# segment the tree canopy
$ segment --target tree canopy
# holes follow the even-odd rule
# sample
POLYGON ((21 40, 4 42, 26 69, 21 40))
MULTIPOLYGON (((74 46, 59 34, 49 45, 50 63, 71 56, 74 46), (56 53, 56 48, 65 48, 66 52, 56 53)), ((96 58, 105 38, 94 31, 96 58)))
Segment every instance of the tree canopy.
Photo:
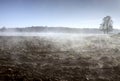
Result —
POLYGON ((110 16, 107 16, 103 18, 103 21, 100 25, 100 30, 103 31, 103 32, 109 34, 107 33, 113 30, 113 22, 110 16))

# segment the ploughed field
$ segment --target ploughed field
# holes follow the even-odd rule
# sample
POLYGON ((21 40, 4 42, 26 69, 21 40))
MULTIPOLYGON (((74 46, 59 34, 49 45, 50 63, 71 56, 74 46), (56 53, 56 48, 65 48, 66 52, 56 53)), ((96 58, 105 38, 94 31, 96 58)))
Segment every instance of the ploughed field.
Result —
POLYGON ((0 36, 0 81, 120 81, 120 37, 116 35, 74 35, 70 34, 64 35, 54 35, 49 35, 29 36, 0 36))

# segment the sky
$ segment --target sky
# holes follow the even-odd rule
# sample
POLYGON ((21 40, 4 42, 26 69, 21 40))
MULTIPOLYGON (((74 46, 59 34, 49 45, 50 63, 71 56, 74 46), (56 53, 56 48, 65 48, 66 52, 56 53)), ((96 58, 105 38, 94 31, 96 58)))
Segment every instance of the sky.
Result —
POLYGON ((52 27, 50 26, 57 27, 64 27, 81 28, 99 28, 100 24, 102 23, 102 19, 106 16, 111 16, 113 21, 113 27, 116 28, 120 29, 120 0, 0 0, 0 27, 4 27, 2 26, 9 27, 20 27, 39 26, 45 26, 52 27))

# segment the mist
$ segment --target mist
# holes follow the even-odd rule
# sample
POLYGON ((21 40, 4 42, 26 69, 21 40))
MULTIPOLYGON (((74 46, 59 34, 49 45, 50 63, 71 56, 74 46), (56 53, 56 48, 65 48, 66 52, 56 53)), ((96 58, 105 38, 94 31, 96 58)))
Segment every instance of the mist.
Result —
POLYGON ((65 33, 45 32, 17 32, 13 31, 15 32, 1 32, 0 35, 0 58, 1 68, 0 72, 7 75, 11 79, 18 80, 21 78, 24 80, 33 81, 36 79, 43 81, 48 79, 54 81, 66 80, 69 81, 73 81, 72 79, 74 79, 74 81, 77 81, 84 79, 83 81, 88 81, 88 79, 95 81, 107 79, 106 81, 112 80, 113 81, 118 76, 117 73, 116 68, 119 68, 120 48, 119 43, 120 45, 119 38, 119 34, 105 34, 77 33, 65 33), (108 71, 107 70, 114 72, 110 75, 104 72, 108 71), (17 75, 15 76, 9 76, 10 75, 17 75), (93 74, 93 73, 97 74, 97 76, 93 74), (103 69, 105 68, 110 68, 108 69, 103 69), (114 78, 111 79, 110 76, 114 78), (54 74, 54 76, 52 75, 50 74, 54 74), (23 77, 25 76, 26 78, 23 77))

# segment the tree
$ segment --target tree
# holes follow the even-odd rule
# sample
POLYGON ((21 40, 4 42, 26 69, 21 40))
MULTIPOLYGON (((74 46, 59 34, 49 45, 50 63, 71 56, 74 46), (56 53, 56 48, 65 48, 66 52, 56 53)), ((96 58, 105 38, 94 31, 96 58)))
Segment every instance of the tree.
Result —
POLYGON ((103 22, 104 23, 100 24, 100 30, 104 32, 105 35, 107 33, 108 35, 108 31, 109 32, 113 30, 113 22, 110 16, 107 16, 103 18, 103 22))

